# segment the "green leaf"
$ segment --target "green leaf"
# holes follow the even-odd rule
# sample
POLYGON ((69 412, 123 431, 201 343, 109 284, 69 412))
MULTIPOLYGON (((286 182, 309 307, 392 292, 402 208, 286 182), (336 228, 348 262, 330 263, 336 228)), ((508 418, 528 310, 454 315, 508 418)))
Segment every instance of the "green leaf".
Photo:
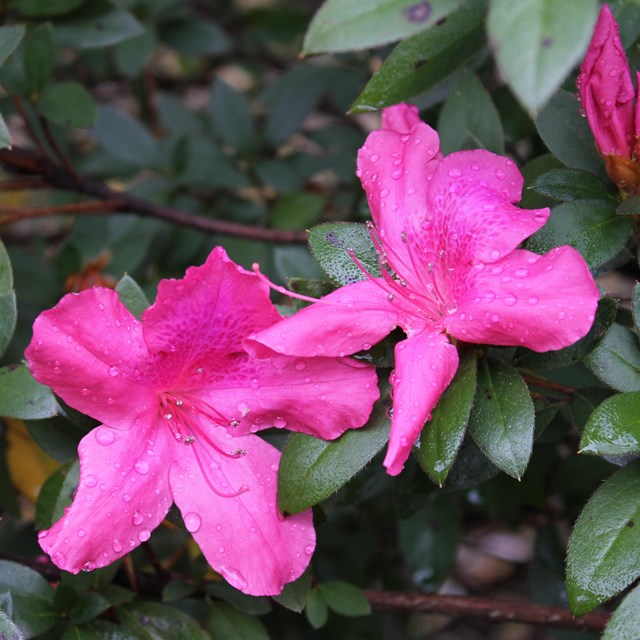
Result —
POLYGON ((17 317, 16 297, 13 287, 13 274, 10 259, 6 250, 2 242, 0 240, 0 356, 4 353, 13 336, 15 329, 17 317))
POLYGON ((451 572, 454 564, 460 536, 460 518, 454 502, 448 494, 439 494, 409 517, 399 522, 399 543, 414 582, 421 589, 428 592, 434 592, 451 572))
POLYGON ((269 640, 269 636, 263 625, 256 617, 241 611, 227 604, 219 602, 211 602, 208 607, 209 611, 207 623, 215 640, 269 640))
POLYGON ((92 126, 96 119, 96 106, 90 93, 80 84, 73 82, 66 82, 47 86, 42 92, 37 103, 38 109, 43 116, 52 123, 67 127, 78 128, 86 128, 92 126))
POLYGON ((297 613, 302 612, 305 608, 311 587, 311 572, 309 568, 296 580, 286 584, 281 594, 273 597, 274 600, 284 607, 297 613))
POLYGON ((25 28, 21 25, 15 26, 4 26, 0 27, 0 65, 2 65, 8 57, 16 48, 24 36, 25 32, 25 28))
POLYGON ((375 47, 409 37, 433 26, 462 4, 462 0, 432 0, 428 3, 417 0, 359 0, 355 3, 351 0, 326 0, 313 17, 303 43, 303 55, 316 53, 346 51, 375 47))
POLYGON ((608 623, 601 640, 637 640, 640 627, 640 586, 636 586, 624 599, 617 608, 608 623))
POLYGON ((0 148, 11 148, 11 136, 5 121, 0 113, 0 148))
POLYGON ((162 602, 171 602, 181 600, 193 594, 197 589, 196 585, 188 583, 178 579, 173 579, 165 585, 162 591, 162 602))
POLYGON ((224 601, 235 608, 247 614, 254 615, 262 615, 270 612, 272 607, 269 598, 248 595, 242 592, 225 582, 216 582, 214 583, 208 583, 205 587, 207 594, 224 601))
POLYGON ((87 429, 81 428, 62 416, 56 416, 46 420, 25 421, 25 425, 31 437, 46 453, 59 462, 63 463, 76 458, 77 454, 77 447, 80 440, 87 433, 87 429))
POLYGON ((432 413, 432 419, 421 433, 420 446, 414 452, 421 466, 439 486, 443 485, 452 466, 464 437, 473 403, 476 386, 476 358, 471 353, 464 357, 452 382, 441 397, 432 413))
POLYGON ((63 516, 64 508, 71 504, 73 495, 79 482, 79 462, 75 461, 64 464, 51 475, 44 483, 36 501, 36 527, 40 529, 46 529, 63 516))
POLYGON ((640 565, 636 560, 636 554, 640 544, 640 462, 636 461, 617 471, 606 480, 593 495, 579 517, 569 543, 567 555, 567 595, 572 612, 576 615, 582 615, 619 593, 640 576, 640 565))
POLYGON ((312 255, 322 270, 332 281, 341 286, 367 279, 350 254, 352 249, 354 255, 367 272, 374 277, 380 277, 380 270, 377 253, 366 226, 362 224, 337 222, 339 223, 327 223, 316 226, 309 230, 308 241, 312 255))
POLYGON ((131 13, 104 0, 92 0, 72 13, 56 21, 54 36, 57 43, 77 48, 97 48, 109 46, 139 35, 144 32, 144 28, 131 13))
POLYGON ((135 280, 128 275, 124 275, 118 282, 116 286, 116 291, 119 295, 119 299, 136 318, 140 319, 144 310, 148 308, 150 304, 145 294, 135 280))
POLYGON ((39 25, 30 31, 25 39, 23 57, 25 74, 28 85, 30 91, 36 94, 43 88, 48 81, 55 66, 55 51, 52 28, 49 23, 45 23, 39 25))
POLYGON ((56 620, 56 614, 53 607, 53 598, 54 592, 45 579, 36 572, 17 563, 0 560, 0 594, 9 592, 11 596, 12 606, 11 616, 13 621, 23 635, 28 638, 44 633, 52 627, 56 620))
POLYGON ((599 178, 592 173, 578 169, 553 169, 535 179, 528 188, 560 201, 566 201, 586 199, 592 199, 609 200, 615 196, 615 190, 612 185, 599 178))
POLYGON ((6 638, 6 640, 25 640, 24 636, 16 625, 12 621, 2 609, 0 609, 0 638, 6 638))
POLYGON ((585 359, 585 363, 597 377, 611 387, 619 391, 640 391, 640 349, 636 335, 622 325, 614 324, 609 330, 601 341, 585 359))
POLYGON ((367 426, 357 429, 348 430, 338 439, 331 441, 325 441, 303 434, 294 434, 289 437, 283 451, 278 474, 278 504, 281 511, 288 513, 297 513, 320 502, 333 494, 365 466, 382 448, 389 439, 389 422, 384 401, 377 401, 367 426))
POLYGON ((217 23, 203 19, 201 15, 197 20, 178 20, 162 25, 160 31, 160 37, 168 46, 187 56, 210 56, 219 55, 230 50, 232 46, 232 41, 217 23))
POLYGON ((619 458, 626 462, 631 455, 640 454, 640 392, 630 392, 617 394, 606 400, 596 408, 589 418, 585 426, 580 443, 581 452, 603 456, 611 462, 616 462, 610 457, 619 458))
POLYGON ((592 270, 598 269, 616 256, 624 247, 631 233, 632 227, 630 219, 616 215, 613 203, 605 202, 601 200, 578 200, 564 203, 552 208, 550 217, 545 225, 527 241, 527 248, 537 253, 545 253, 555 247, 568 244, 580 252, 592 270))
POLYGON ((640 196, 634 196, 619 204, 616 208, 616 213, 619 215, 636 215, 640 214, 640 196))
POLYGON ((352 106, 351 111, 356 112, 376 110, 408 99, 437 85, 463 65, 482 48, 485 42, 484 21, 487 4, 485 0, 470 0, 459 9, 451 14, 446 21, 399 44, 387 58, 380 69, 376 72, 352 106))
POLYGON ((58 405, 50 388, 40 384, 33 379, 26 365, 10 365, 0 368, 0 416, 29 420, 34 420, 52 417, 58 413, 58 405))
POLYGON ((602 298, 598 304, 594 323, 586 336, 572 345, 564 349, 543 353, 539 353, 523 348, 519 348, 516 353, 517 362, 521 366, 536 369, 557 369, 574 364, 582 360, 599 342, 613 324, 616 315, 617 301, 610 298, 602 298))
POLYGON ((465 68, 460 76, 460 80, 443 105, 438 120, 438 130, 442 152, 446 155, 452 152, 464 149, 484 148, 495 153, 504 153, 504 134, 500 116, 488 92, 474 73, 465 68))
POLYGON ((80 625, 85 624, 94 619, 105 611, 110 608, 111 604, 108 600, 99 594, 94 592, 85 592, 79 591, 76 600, 70 610, 70 618, 72 623, 80 625))
POLYGON ((51 16, 66 13, 76 8, 85 2, 85 0, 10 0, 10 6, 20 12, 22 15, 35 18, 40 17, 51 16))
POLYGON ((189 638, 189 640, 210 640, 209 636, 192 617, 165 603, 141 602, 123 605, 117 609, 117 616, 119 621, 146 640, 159 640, 165 638, 189 638))
POLYGON ((309 594, 305 610, 305 614, 309 622, 314 629, 318 629, 322 627, 326 624, 328 617, 328 607, 320 591, 316 588, 313 588, 309 594))
POLYGON ((257 134, 254 127, 253 118, 247 101, 243 95, 217 77, 212 87, 210 107, 210 115, 216 131, 222 139, 236 149, 238 153, 242 154, 257 146, 256 141, 257 134))
POLYGON ((270 217, 271 227, 282 229, 293 229, 302 230, 307 228, 311 225, 317 223, 327 202, 327 197, 323 194, 302 192, 298 193, 285 194, 279 198, 270 217))
POLYGON ((582 59, 596 18, 597 4, 594 0, 564 0, 561 4, 554 0, 521 0, 517 3, 510 0, 492 0, 487 23, 488 33, 498 65, 510 88, 526 109, 535 114, 559 87, 576 63, 582 59))
POLYGON ((329 581, 318 584, 316 588, 330 609, 341 615, 352 617, 367 615, 371 613, 371 605, 363 593, 362 590, 349 583, 341 581, 329 581))
POLYGON ((535 420, 534 408, 526 384, 516 370, 502 361, 480 360, 476 394, 469 420, 470 434, 486 456, 498 467, 513 477, 520 479, 526 468, 531 453, 535 420))
POLYGON ((586 170, 606 179, 603 161, 595 145, 593 137, 586 118, 580 116, 578 103, 575 94, 560 89, 539 113, 535 123, 539 134, 548 149, 567 167, 586 170))
POLYGON ((640 283, 636 283, 634 287, 632 299, 632 314, 634 326, 637 335, 640 335, 640 283))

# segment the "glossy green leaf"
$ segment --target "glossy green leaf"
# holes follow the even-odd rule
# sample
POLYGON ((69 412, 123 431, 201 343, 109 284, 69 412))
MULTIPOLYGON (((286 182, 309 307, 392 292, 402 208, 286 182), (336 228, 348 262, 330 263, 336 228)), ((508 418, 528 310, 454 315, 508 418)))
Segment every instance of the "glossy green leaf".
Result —
POLYGON ((575 94, 568 91, 559 90, 539 113, 535 123, 539 134, 548 149, 567 167, 585 170, 593 173, 601 177, 606 178, 603 161, 596 147, 587 119, 580 116, 579 107, 575 94))
POLYGON ((417 0, 359 0, 355 3, 351 0, 326 0, 313 17, 303 43, 303 54, 346 51, 375 47, 409 37, 433 26, 462 4, 462 0, 432 0, 428 3, 417 0))
POLYGON ((332 281, 341 286, 363 280, 367 277, 358 266, 350 254, 352 249, 354 255, 367 272, 375 277, 380 277, 380 269, 378 261, 378 256, 366 226, 362 224, 340 223, 327 223, 316 226, 309 230, 308 241, 313 256, 322 270, 332 281))
POLYGON ((33 570, 13 562, 0 560, 0 594, 9 592, 11 595, 12 607, 11 619, 27 639, 43 633, 52 627, 56 620, 56 616, 53 606, 53 598, 54 592, 45 579, 33 570))
POLYGON ((526 468, 531 453, 535 420, 534 408, 526 385, 521 376, 509 365, 501 361, 493 361, 484 359, 478 362, 478 376, 476 394, 469 420, 469 430, 475 441, 487 457, 498 467, 513 477, 520 479, 526 468))
POLYGON ((269 640, 269 636, 263 625, 256 617, 241 611, 227 604, 213 601, 209 604, 208 626, 213 636, 217 640, 269 640))
POLYGON ((500 117, 488 91, 484 87, 476 75, 467 69, 462 72, 456 88, 451 91, 440 112, 437 129, 440 136, 440 145, 443 154, 447 155, 452 152, 465 149, 483 148, 496 153, 504 153, 504 134, 500 117))
POLYGON ((133 632, 143 634, 143 638, 151 640, 163 638, 189 638, 189 640, 209 640, 209 636, 191 616, 165 603, 141 602, 124 605, 118 608, 117 613, 118 620, 131 628, 133 632))
POLYGON ((399 44, 386 59, 382 66, 374 75, 352 105, 352 112, 377 110, 406 100, 437 85, 465 63, 482 48, 485 42, 484 21, 486 9, 486 0, 471 0, 448 17, 446 21, 399 44))
POLYGON ((599 200, 577 200, 558 205, 552 209, 548 222, 527 241, 527 248, 538 253, 545 253, 556 246, 571 245, 580 252, 592 270, 599 268, 615 257, 624 247, 631 233, 631 219, 616 215, 613 204, 599 200))
POLYGON ((47 86, 42 92, 37 104, 38 109, 43 116, 52 123, 67 127, 78 128, 87 128, 94 124, 96 117, 96 106, 90 93, 80 84, 73 82, 66 82, 47 86))
POLYGON ((24 26, 20 25, 14 25, 10 26, 4 26, 0 27, 0 66, 16 48, 24 36, 25 32, 24 26))
POLYGON ((77 447, 80 440, 89 430, 75 424, 65 417, 60 415, 44 420, 25 420, 25 425, 32 439, 48 454, 58 462, 63 463, 74 459, 77 455, 77 447))
POLYGON ((521 347, 516 353, 516 358, 519 365, 535 369, 557 369, 574 364, 582 360, 599 342, 612 325, 615 319, 617 307, 617 301, 610 298, 603 298, 599 301, 593 325, 587 335, 572 345, 564 349, 542 353, 538 353, 521 347))
POLYGON ((54 68, 56 59, 55 54, 56 54, 53 40, 53 32, 50 23, 43 23, 32 29, 28 34, 24 43, 24 50, 23 54, 25 75, 27 80, 30 91, 36 94, 43 88, 48 81, 54 68))
POLYGON ((4 246, 0 240, 0 356, 4 352, 13 336, 16 324, 17 316, 16 298, 13 286, 13 274, 10 259, 4 246))
POLYGON ((636 586, 623 600, 614 612, 600 640, 637 640, 640 627, 640 586, 636 586))
POLYGON ((11 136, 5 121, 2 115, 0 113, 0 148, 11 148, 11 136))
POLYGON ((124 275, 117 283, 116 288, 120 300, 134 316, 140 319, 143 313, 150 305, 150 304, 145 294, 135 280, 128 275, 124 275))
POLYGON ((99 594, 94 592, 84 592, 80 591, 74 604, 70 610, 70 618, 72 623, 79 625, 85 624, 91 621, 110 608, 111 604, 108 600, 99 594))
POLYGON ((109 46, 139 35, 144 32, 144 28, 131 13, 105 0, 92 0, 72 13, 56 21, 54 35, 56 43, 77 48, 96 48, 109 46))
POLYGON ((219 55, 230 50, 232 45, 232 41, 218 24, 210 20, 201 19, 197 20, 179 20, 163 25, 160 31, 160 37, 167 45, 185 55, 190 56, 219 55))
POLYGON ((312 574, 309 568, 296 580, 286 584, 281 594, 273 597, 274 600, 284 607, 297 613, 302 612, 305 608, 310 591, 312 574))
POLYGON ((409 517, 399 522, 399 543, 415 585, 425 592, 434 592, 450 573, 454 565, 460 537, 460 520, 456 506, 450 495, 440 493, 409 517))
POLYGON ((554 0, 492 0, 487 23, 489 36, 498 65, 510 88, 526 109, 533 113, 537 112, 559 87, 576 63, 582 59, 596 18, 597 4, 594 0, 564 0, 560 3, 554 0))
POLYGON ((443 485, 453 464, 465 434, 476 388, 476 360, 474 354, 468 354, 462 361, 452 382, 441 397, 432 413, 432 418, 421 432, 420 447, 415 449, 414 453, 422 467, 439 486, 443 485))
POLYGON ((31 375, 26 365, 10 365, 0 368, 0 416, 31 420, 35 420, 52 417, 58 413, 58 405, 50 388, 36 382, 31 375))
POLYGON ((24 640, 25 637, 20 630, 1 608, 0 610, 0 638, 6 638, 6 640, 24 640))
POLYGON ((616 207, 616 213, 619 215, 636 215, 640 214, 640 196, 634 196, 625 200, 616 207))
POLYGON ((77 487, 79 480, 79 464, 77 460, 63 465, 58 469, 46 480, 41 489, 36 502, 36 526, 40 529, 47 529, 63 515, 64 508, 71 504, 73 494, 77 487))
POLYGON ((385 446, 389 436, 389 422, 384 401, 379 401, 375 406, 368 424, 364 427, 347 431, 338 439, 331 441, 325 441, 303 434, 294 434, 289 437, 283 451, 278 474, 278 504, 281 511, 288 513, 297 513, 324 500, 334 493, 364 467, 385 446))
POLYGON ((298 193, 284 194, 276 203, 273 211, 270 216, 271 225, 275 228, 284 229, 303 230, 312 225, 317 223, 325 207, 328 198, 323 194, 302 192, 298 193))
POLYGON ((626 459, 631 455, 640 455, 640 392, 630 392, 617 394, 609 398, 597 407, 590 417, 585 426, 580 443, 581 452, 605 456, 611 461, 611 457, 626 459))
POLYGON ((173 579, 164 586, 161 597, 163 602, 172 602, 181 600, 193 594, 197 589, 196 585, 177 579, 173 579))
POLYGON ((640 543, 640 462, 633 462, 616 472, 601 485, 591 498, 582 512, 574 528, 567 552, 567 593, 571 609, 575 615, 582 615, 620 592, 640 576, 640 565, 636 560, 636 553, 640 543))
POLYGON ((615 190, 612 184, 604 181, 588 171, 577 169, 553 169, 535 179, 529 188, 557 200, 564 201, 591 199, 609 200, 615 196, 615 190))
POLYGON ((205 589, 208 594, 219 600, 223 600, 228 604, 241 611, 247 614, 254 615, 262 615, 271 612, 271 603, 269 598, 248 595, 242 592, 225 582, 217 582, 206 584, 205 589))
POLYGON ((328 619, 328 607, 321 593, 316 586, 309 594, 305 610, 305 614, 309 622, 314 629, 318 629, 324 626, 328 619))
POLYGON ((342 581, 329 581, 318 584, 316 588, 321 593, 324 600, 330 609, 341 615, 351 617, 367 615, 371 613, 371 605, 361 590, 353 585, 342 581))
POLYGON ((236 149, 239 153, 243 153, 256 147, 257 136, 248 102, 242 94, 220 79, 216 79, 213 85, 211 95, 210 114, 216 131, 222 139, 236 149))
POLYGON ((66 13, 76 8, 85 2, 85 0, 10 0, 9 5, 19 11, 22 15, 35 18, 58 15, 66 13))
POLYGON ((637 335, 640 335, 640 283, 636 283, 633 290, 632 303, 632 314, 634 326, 637 335))
POLYGON ((585 358, 585 363, 597 377, 611 387, 619 391, 640 391, 640 348, 637 337, 629 329, 618 324, 614 324, 609 330, 597 347, 585 358))

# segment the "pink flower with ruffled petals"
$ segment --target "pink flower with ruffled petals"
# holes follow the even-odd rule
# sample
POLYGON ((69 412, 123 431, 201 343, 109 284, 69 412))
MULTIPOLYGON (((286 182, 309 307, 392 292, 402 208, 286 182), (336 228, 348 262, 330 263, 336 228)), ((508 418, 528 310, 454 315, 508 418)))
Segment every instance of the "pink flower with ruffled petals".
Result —
POLYGON ((180 509, 185 523, 211 566, 237 588, 252 595, 274 595, 305 570, 315 547, 315 534, 310 510, 285 518, 279 513, 276 501, 276 480, 280 452, 253 433, 268 426, 283 427, 330 439, 365 422, 378 395, 375 370, 352 359, 275 357, 261 360, 250 357, 241 346, 246 334, 272 326, 282 318, 269 300, 268 288, 254 274, 237 266, 219 246, 211 253, 205 265, 189 269, 183 279, 160 281, 157 300, 138 321, 109 289, 97 288, 64 297, 56 307, 39 315, 34 325, 34 337, 25 354, 35 379, 50 386, 66 403, 102 422, 79 443, 80 482, 71 507, 49 530, 40 532, 40 544, 59 568, 75 573, 107 565, 144 542, 165 517, 173 501, 180 509))
POLYGON ((607 172, 615 183, 624 190, 636 193, 640 187, 640 170, 637 164, 640 129, 640 100, 634 105, 635 94, 628 62, 620 39, 619 28, 607 4, 602 6, 577 82, 582 105, 595 139, 596 144, 605 161, 607 172))
POLYGON ((413 106, 399 105, 383 112, 384 129, 371 133, 358 155, 358 173, 365 188, 373 217, 372 234, 379 254, 382 277, 371 278, 343 287, 273 327, 269 327, 247 341, 256 354, 278 353, 304 356, 350 354, 370 347, 399 325, 408 336, 396 345, 391 436, 384 464, 391 475, 399 474, 419 433, 458 367, 458 353, 448 336, 467 342, 527 347, 538 352, 563 348, 583 337, 592 325, 599 294, 584 259, 570 246, 559 247, 542 256, 516 247, 547 221, 549 209, 523 210, 512 204, 520 200, 523 179, 512 161, 484 150, 460 151, 441 159, 437 132, 418 119, 413 106))

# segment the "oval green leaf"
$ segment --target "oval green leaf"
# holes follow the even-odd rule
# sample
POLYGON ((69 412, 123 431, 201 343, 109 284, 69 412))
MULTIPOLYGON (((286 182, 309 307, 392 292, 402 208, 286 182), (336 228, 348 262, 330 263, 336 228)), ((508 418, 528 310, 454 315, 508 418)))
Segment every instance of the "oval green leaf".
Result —
POLYGON ((618 324, 613 324, 600 343, 588 355, 584 361, 588 368, 601 380, 614 389, 624 392, 629 391, 640 391, 640 348, 637 336, 628 329, 618 324))
POLYGON ((421 434, 420 446, 413 451, 421 466, 439 486, 443 485, 454 462, 465 435, 476 388, 476 360, 474 354, 468 354, 461 362, 453 380, 440 399, 432 413, 432 419, 426 425, 421 434))
POLYGON ((469 420, 469 430, 476 443, 487 457, 498 467, 511 476, 520 479, 526 468, 531 453, 535 421, 534 408, 526 383, 513 367, 501 361, 485 360, 479 361, 477 386, 474 403, 469 420))
POLYGON ((637 640, 640 627, 640 586, 637 586, 627 595, 618 607, 611 618, 602 636, 601 640, 637 640))
POLYGON ((352 617, 367 615, 371 613, 371 606, 361 589, 349 583, 341 581, 329 581, 317 584, 317 590, 321 593, 324 600, 330 609, 341 615, 352 617))
POLYGON ((582 615, 619 593, 640 576, 640 565, 637 561, 637 550, 640 545, 640 462, 633 462, 615 473, 603 483, 590 499, 577 521, 568 547, 567 562, 567 593, 570 607, 575 615, 582 615))
POLYGON ((26 365, 10 365, 0 368, 0 416, 29 420, 35 420, 52 417, 58 413, 58 405, 50 388, 40 384, 33 379, 26 365))
POLYGON ((11 264, 7 251, 0 240, 0 355, 2 355, 12 338, 15 330, 17 316, 16 297, 13 288, 13 276, 11 264))
MULTIPOLYGON (((586 199, 593 199, 610 200, 615 197, 615 190, 612 184, 604 181, 588 171, 577 169, 561 168, 548 171, 535 179, 529 188, 549 197, 562 201, 566 201, 586 199)), ((618 207, 617 214, 621 213, 618 207)))
POLYGON ((51 85, 45 88, 41 94, 37 104, 38 109, 43 116, 51 122, 65 127, 80 128, 87 128, 94 124, 96 117, 96 106, 90 93, 80 84, 73 82, 66 82, 51 85))
POLYGON ((116 286, 116 290, 120 300, 134 316, 140 319, 143 313, 150 305, 150 304, 145 294, 135 280, 128 275, 124 275, 118 282, 116 286))

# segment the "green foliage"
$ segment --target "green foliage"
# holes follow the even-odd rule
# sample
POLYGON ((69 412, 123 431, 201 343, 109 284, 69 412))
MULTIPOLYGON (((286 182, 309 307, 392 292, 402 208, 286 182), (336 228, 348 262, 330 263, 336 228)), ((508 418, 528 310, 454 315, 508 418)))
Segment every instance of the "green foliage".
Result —
POLYGON ((18 365, 9 365, 0 369, 0 415, 10 417, 28 420, 35 420, 52 417, 58 413, 58 405, 51 390, 35 381, 24 364, 18 365))

